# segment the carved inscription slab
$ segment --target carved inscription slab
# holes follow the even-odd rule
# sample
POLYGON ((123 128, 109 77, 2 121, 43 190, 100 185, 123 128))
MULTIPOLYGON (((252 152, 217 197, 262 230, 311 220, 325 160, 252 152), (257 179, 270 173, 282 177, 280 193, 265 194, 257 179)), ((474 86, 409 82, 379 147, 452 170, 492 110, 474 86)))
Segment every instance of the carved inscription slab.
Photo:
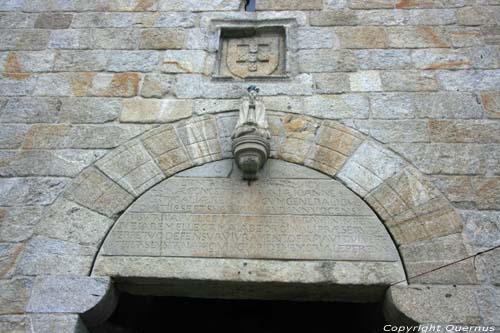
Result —
POLYGON ((275 259, 382 261, 398 261, 398 255, 390 237, 381 222, 365 203, 337 181, 323 178, 298 179, 261 179, 249 185, 233 175, 229 178, 175 177, 164 181, 138 199, 120 218, 104 244, 101 255, 138 256, 156 256, 275 259))

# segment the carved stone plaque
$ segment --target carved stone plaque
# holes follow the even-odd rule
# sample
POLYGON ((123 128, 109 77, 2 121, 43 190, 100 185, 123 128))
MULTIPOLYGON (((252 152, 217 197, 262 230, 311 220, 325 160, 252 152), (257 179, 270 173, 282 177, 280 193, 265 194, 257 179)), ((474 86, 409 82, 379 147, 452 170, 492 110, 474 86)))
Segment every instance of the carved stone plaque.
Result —
MULTIPOLYGON (((101 254, 107 256, 163 256, 186 257, 243 258, 318 260, 391 261, 398 261, 398 255, 390 237, 379 219, 364 202, 340 183, 303 167, 291 166, 299 172, 270 172, 249 185, 234 173, 224 178, 219 171, 213 178, 209 173, 190 170, 187 177, 174 177, 164 181, 140 197, 119 219, 106 241, 101 254), (280 178, 279 174, 286 174, 287 178, 280 178), (304 169, 304 173, 300 175, 300 169, 304 169)), ((273 161, 274 165, 289 165, 273 161)))
POLYGON ((276 28, 267 28, 263 29, 238 29, 228 32, 223 30, 221 34, 221 58, 219 62, 219 76, 235 77, 241 79, 256 77, 279 76, 284 74, 285 66, 285 29, 276 28))

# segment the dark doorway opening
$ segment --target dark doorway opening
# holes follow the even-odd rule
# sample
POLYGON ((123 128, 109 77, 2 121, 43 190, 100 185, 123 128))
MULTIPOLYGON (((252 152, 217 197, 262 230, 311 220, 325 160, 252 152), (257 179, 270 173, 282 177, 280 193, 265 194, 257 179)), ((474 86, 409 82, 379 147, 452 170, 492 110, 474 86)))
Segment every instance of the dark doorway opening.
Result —
POLYGON ((140 333, 177 331, 190 332, 231 332, 246 333, 267 332, 272 333, 289 332, 351 332, 368 333, 383 332, 384 320, 380 304, 369 303, 365 304, 355 303, 313 302, 271 301, 200 299, 194 298, 138 296, 127 294, 122 294, 117 308, 108 321, 101 326, 91 330, 92 333, 140 333))

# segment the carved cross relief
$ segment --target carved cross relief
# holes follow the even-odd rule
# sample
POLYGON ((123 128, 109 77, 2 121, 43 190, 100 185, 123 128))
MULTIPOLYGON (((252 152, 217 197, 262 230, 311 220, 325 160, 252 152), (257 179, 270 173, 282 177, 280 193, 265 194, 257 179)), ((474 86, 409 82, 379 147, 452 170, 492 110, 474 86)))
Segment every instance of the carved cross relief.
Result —
POLYGON ((279 39, 271 37, 249 37, 245 38, 236 38, 228 40, 228 45, 226 63, 227 67, 232 75, 242 78, 253 76, 261 76, 272 75, 278 67, 280 55, 279 54, 279 39))

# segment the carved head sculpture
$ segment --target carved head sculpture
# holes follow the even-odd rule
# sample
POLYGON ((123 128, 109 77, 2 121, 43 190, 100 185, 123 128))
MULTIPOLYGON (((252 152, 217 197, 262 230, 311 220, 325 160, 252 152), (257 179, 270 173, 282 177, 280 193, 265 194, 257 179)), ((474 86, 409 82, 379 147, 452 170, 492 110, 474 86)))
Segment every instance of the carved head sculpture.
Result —
POLYGON ((247 89, 250 102, 250 105, 255 105, 255 101, 259 92, 261 90, 254 85, 250 85, 247 89))

